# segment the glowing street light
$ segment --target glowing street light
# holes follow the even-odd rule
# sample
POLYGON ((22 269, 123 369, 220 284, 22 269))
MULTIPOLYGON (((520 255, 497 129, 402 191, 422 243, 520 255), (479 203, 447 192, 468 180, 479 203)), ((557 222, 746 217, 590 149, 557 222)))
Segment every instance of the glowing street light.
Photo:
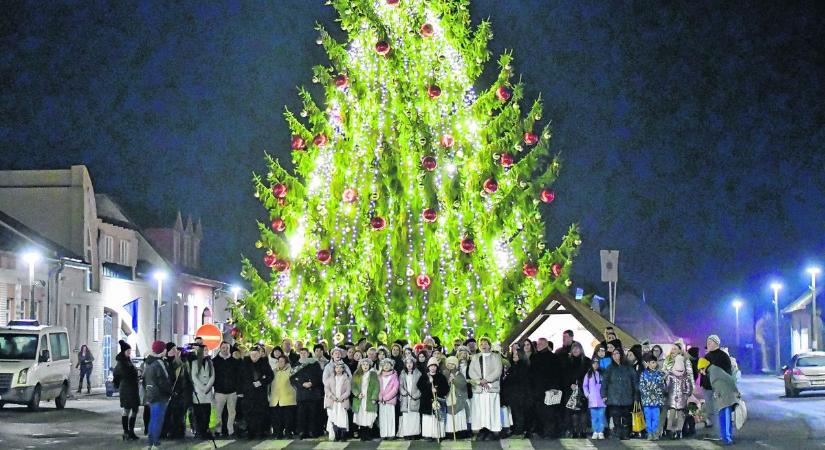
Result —
POLYGON ((780 349, 780 335, 778 297, 779 292, 783 287, 781 283, 775 282, 771 284, 771 288, 774 293, 774 299, 773 299, 775 318, 775 367, 776 371, 779 371, 781 366, 780 365, 781 354, 780 349))
POLYGON ((232 292, 234 299, 235 302, 237 302, 241 288, 238 286, 232 286, 230 289, 231 293, 232 292))
POLYGON ((22 255, 22 260, 28 264, 29 274, 30 298, 30 319, 36 319, 35 300, 34 267, 42 258, 41 254, 36 251, 28 251, 22 255))
POLYGON ((816 289, 816 277, 821 271, 819 267, 811 267, 806 270, 811 276, 811 284, 812 296, 811 307, 812 305, 811 314, 811 350, 816 351, 818 347, 819 330, 818 329, 818 319, 816 299, 817 292, 816 289))
POLYGON ((735 308, 736 328, 735 326, 736 334, 736 343, 737 349, 740 345, 740 328, 739 313, 741 308, 744 304, 742 300, 738 299, 734 299, 731 305, 735 308))
POLYGON ((158 271, 153 274, 153 278, 157 281, 157 297, 155 311, 155 319, 154 336, 154 340, 159 340, 159 332, 160 312, 162 297, 162 291, 163 283, 168 276, 166 272, 162 271, 158 271))

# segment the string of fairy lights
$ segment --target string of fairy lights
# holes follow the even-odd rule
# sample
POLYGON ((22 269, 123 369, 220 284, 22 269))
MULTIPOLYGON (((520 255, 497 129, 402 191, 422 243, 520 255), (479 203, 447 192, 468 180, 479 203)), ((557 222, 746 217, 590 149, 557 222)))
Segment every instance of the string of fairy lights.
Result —
MULTIPOLYGON (((508 303, 492 303, 521 262, 514 251, 515 244, 526 257, 539 253, 529 244, 533 238, 523 231, 526 221, 518 207, 502 213, 512 218, 519 232, 502 227, 488 242, 480 224, 495 212, 504 195, 482 190, 479 184, 491 164, 478 159, 485 151, 485 128, 490 117, 475 110, 476 94, 462 50, 450 40, 439 15, 431 9, 421 9, 421 1, 403 1, 391 6, 384 0, 374 0, 375 18, 385 26, 380 32, 365 17, 351 36, 334 86, 327 87, 325 118, 330 135, 315 140, 306 181, 304 208, 293 230, 286 233, 291 265, 273 281, 271 324, 298 339, 307 330, 319 338, 331 333, 352 340, 354 331, 363 336, 375 331, 363 326, 374 311, 384 316, 382 332, 390 334, 391 313, 401 313, 399 323, 406 338, 423 337, 431 333, 472 335, 482 322, 492 333, 499 333, 497 314, 526 316, 527 300, 542 293, 539 278, 525 278, 519 293, 508 303), (401 197, 394 197, 392 183, 401 183, 401 197), (410 39, 410 30, 418 29, 424 39, 410 39), (376 269, 385 271, 382 286, 377 283, 376 269), (414 117, 422 119, 425 129, 410 123, 414 117), (464 239, 470 240, 470 251, 457 244, 464 239), (474 252, 490 255, 486 258, 464 256, 474 252), (381 168, 396 166, 398 172, 384 173, 381 168), (376 46, 382 32, 387 48, 376 46), (424 165, 424 157, 435 158, 429 167, 424 165), (432 292, 438 292, 442 297, 433 302, 432 292), (398 250, 404 257, 390 258, 398 250), (455 186, 464 190, 456 197, 455 186), (395 60, 381 53, 393 53, 395 60)), ((507 191, 518 181, 506 171, 497 180, 507 191)), ((329 37, 322 32, 321 44, 329 37)))

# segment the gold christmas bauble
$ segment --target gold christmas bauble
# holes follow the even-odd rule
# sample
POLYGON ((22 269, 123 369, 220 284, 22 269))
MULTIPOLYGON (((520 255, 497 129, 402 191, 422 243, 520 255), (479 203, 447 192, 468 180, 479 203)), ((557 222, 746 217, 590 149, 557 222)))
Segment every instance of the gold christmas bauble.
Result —
POLYGON ((378 192, 374 192, 370 194, 370 200, 375 201, 379 199, 380 198, 380 194, 378 192))
POLYGON ((577 239, 577 240, 574 241, 574 245, 579 246, 581 245, 582 241, 577 239))
POLYGON ((451 291, 453 293, 451 294, 458 295, 460 293, 460 289, 457 287, 453 287, 451 291))
POLYGON ((396 284, 400 286, 404 284, 404 280, 402 278, 398 278, 396 282, 396 284))
POLYGON ((565 285, 568 287, 570 287, 573 283, 571 279, 567 279, 565 282, 565 285))
POLYGON ((256 241, 255 243, 255 247, 260 249, 261 248, 263 247, 263 242, 261 241, 256 241))
POLYGON ((539 242, 538 245, 537 245, 540 250, 544 250, 546 248, 546 244, 543 242, 539 242))
POLYGON ((410 277, 414 275, 414 271, 410 268, 409 267, 406 271, 406 276, 410 277))

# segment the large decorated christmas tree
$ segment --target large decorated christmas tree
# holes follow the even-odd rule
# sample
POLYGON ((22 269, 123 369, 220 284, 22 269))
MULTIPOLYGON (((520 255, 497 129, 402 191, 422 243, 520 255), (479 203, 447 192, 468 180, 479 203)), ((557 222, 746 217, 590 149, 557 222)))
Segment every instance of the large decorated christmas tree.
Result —
POLYGON ((546 240, 542 215, 551 213, 555 193, 550 187, 559 172, 560 162, 549 150, 550 130, 543 122, 540 99, 523 106, 523 86, 514 80, 511 54, 498 57, 499 73, 492 85, 478 90, 475 85, 491 55, 486 46, 493 35, 488 21, 472 28, 468 0, 331 0, 349 42, 339 43, 320 25, 318 41, 329 55, 330 65, 314 67, 313 81, 323 86, 325 98, 321 107, 304 88, 299 91, 304 106, 300 114, 284 113, 291 131, 292 171, 269 157, 267 175, 254 177, 255 194, 270 213, 266 222, 259 223, 264 274, 254 267, 261 265, 244 259, 242 274, 253 288, 234 308, 235 332, 245 340, 276 340, 286 335, 306 339, 351 339, 365 336, 385 342, 401 338, 416 342, 428 334, 445 338, 485 335, 500 339, 550 293, 567 289, 570 264, 579 242, 575 226, 552 233, 558 240, 546 240))

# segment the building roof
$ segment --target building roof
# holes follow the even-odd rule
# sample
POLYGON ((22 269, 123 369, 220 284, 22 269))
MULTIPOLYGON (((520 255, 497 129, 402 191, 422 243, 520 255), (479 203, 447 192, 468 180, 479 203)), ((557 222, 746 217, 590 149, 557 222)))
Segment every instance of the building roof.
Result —
MULTIPOLYGON (((807 309, 812 299, 812 292, 809 288, 808 290, 795 300, 786 307, 782 309, 782 314, 788 314, 792 313, 796 311, 803 310, 807 309)), ((818 304, 817 311, 821 309, 818 304)))
POLYGON ((0 211, 0 250, 4 250, 12 252, 19 252, 34 247, 48 256, 54 258, 69 258, 81 261, 81 257, 38 233, 2 211, 0 211))
POLYGON ((523 320, 508 336, 505 340, 507 346, 528 336, 542 324, 550 315, 558 313, 569 313, 577 320, 595 337, 603 336, 603 332, 606 327, 612 326, 622 344, 628 348, 633 345, 639 343, 637 339, 624 330, 612 323, 583 303, 579 302, 565 294, 555 293, 550 295, 523 320))
POLYGON ((616 303, 616 309, 615 318, 616 324, 620 326, 639 339, 643 340, 647 340, 652 344, 667 344, 675 342, 678 338, 673 332, 669 326, 657 313, 650 305, 635 295, 625 293, 618 296, 616 303))

